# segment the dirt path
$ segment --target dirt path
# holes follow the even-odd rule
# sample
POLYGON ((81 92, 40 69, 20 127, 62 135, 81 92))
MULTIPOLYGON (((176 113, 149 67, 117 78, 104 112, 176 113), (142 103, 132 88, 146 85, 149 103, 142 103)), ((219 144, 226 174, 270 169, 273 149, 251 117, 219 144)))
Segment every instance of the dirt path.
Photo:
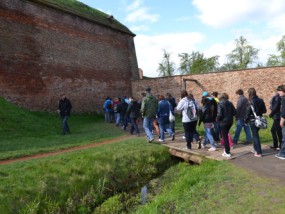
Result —
POLYGON ((80 146, 72 147, 73 148, 64 149, 57 151, 39 154, 28 156, 12 159, 4 160, 0 161, 0 165, 5 165, 17 162, 33 159, 37 159, 47 157, 65 153, 68 152, 76 151, 90 148, 100 146, 106 144, 114 143, 134 137, 130 135, 125 135, 123 136, 109 140, 98 142, 80 146))
MULTIPOLYGON (((263 150, 263 158, 258 158, 254 157, 252 153, 247 153, 229 161, 234 164, 238 166, 246 169, 256 174, 265 178, 272 178, 278 180, 276 181, 285 185, 285 160, 281 160, 273 156, 278 152, 269 148, 263 150)), ((103 141, 75 147, 47 153, 39 154, 28 156, 12 159, 0 161, 0 165, 5 165, 17 162, 33 159, 37 159, 56 155, 79 150, 86 149, 112 143, 120 142, 120 141, 132 138, 134 137, 130 135, 125 135, 120 137, 109 140, 103 141)), ((175 140, 182 141, 178 139, 175 140)))

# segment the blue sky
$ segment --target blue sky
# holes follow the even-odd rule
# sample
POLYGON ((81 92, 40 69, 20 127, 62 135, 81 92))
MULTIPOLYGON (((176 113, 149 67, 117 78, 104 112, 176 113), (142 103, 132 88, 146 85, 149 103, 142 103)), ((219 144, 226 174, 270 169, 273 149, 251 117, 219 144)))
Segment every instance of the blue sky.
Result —
POLYGON ((209 57, 216 55, 220 56, 219 60, 220 64, 226 63, 226 55, 232 51, 235 47, 235 40, 241 36, 245 37, 250 45, 260 50, 258 62, 265 64, 269 54, 276 54, 276 44, 285 34, 285 0, 174 0, 79 0, 83 3, 111 15, 120 22, 130 29, 137 36, 134 38, 139 68, 143 70, 145 76, 154 77, 158 76, 157 68, 162 59, 164 49, 171 54, 171 60, 179 67, 179 53, 190 53, 193 51, 198 51, 209 57))

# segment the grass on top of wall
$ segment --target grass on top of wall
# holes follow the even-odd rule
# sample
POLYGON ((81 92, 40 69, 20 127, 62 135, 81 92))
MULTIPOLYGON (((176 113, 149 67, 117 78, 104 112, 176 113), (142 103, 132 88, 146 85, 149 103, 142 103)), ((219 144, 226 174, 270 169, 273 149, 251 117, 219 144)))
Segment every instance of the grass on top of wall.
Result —
POLYGON ((75 0, 37 0, 37 1, 50 3, 63 9, 65 9, 79 15, 93 20, 100 23, 123 31, 129 33, 133 34, 132 33, 129 29, 114 18, 113 17, 110 21, 109 16, 109 15, 101 11, 91 7, 79 1, 75 0))

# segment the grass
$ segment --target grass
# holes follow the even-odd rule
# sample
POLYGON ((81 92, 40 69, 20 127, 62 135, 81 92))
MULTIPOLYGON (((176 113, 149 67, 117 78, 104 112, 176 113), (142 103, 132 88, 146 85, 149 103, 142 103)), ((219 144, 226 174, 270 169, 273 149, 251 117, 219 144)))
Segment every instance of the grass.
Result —
MULTIPOLYGON (((276 180, 261 178, 227 162, 208 161, 198 166, 194 166, 184 163, 174 165, 175 161, 170 157, 166 148, 156 144, 147 144, 144 138, 133 137, 127 140, 115 143, 40 159, 18 162, 7 165, 0 165, 0 213, 115 213, 285 213, 285 206, 282 200, 285 189, 276 180), (147 205, 141 205, 140 200, 139 188, 147 183, 149 187, 148 201, 147 205), (168 170, 161 176, 166 169, 168 170)), ((100 115, 72 115, 70 119, 71 135, 61 136, 60 120, 52 113, 27 111, 0 99, 0 153, 1 159, 39 153, 101 141, 123 135, 122 129, 114 128, 114 124, 106 124, 100 115)), ((270 129, 260 131, 261 141, 268 144, 271 140, 270 129)), ((177 116, 176 127, 179 132, 183 130, 181 120, 177 116)), ((197 130, 203 135, 202 124, 197 130)), ((239 140, 246 140, 243 132, 239 140)), ((270 128, 272 121, 268 119, 270 128)), ((233 135, 234 125, 231 130, 233 135)))
POLYGON ((101 116, 93 114, 77 115, 71 115, 69 123, 72 134, 70 135, 61 135, 61 122, 56 113, 38 112, 33 112, 20 108, 1 99, 0 100, 0 118, 1 122, 0 127, 0 159, 7 159, 52 151, 53 151, 96 142, 122 136, 124 133, 120 130, 116 128, 110 128, 110 124, 106 124, 101 116))
POLYGON ((94 8, 90 7, 79 1, 75 0, 37 0, 37 1, 46 3, 47 2, 51 4, 72 12, 79 15, 90 19, 100 23, 104 25, 110 26, 110 27, 118 29, 125 32, 129 34, 133 34, 130 30, 114 18, 110 22, 108 18, 110 16, 94 8))
POLYGON ((200 166, 190 166, 184 163, 174 166, 167 171, 161 179, 156 184, 161 191, 154 195, 149 196, 150 200, 148 204, 137 209, 134 213, 180 213, 178 214, 187 213, 285 213, 285 206, 282 200, 285 189, 284 186, 280 186, 277 181, 268 180, 260 178, 255 175, 250 174, 244 170, 226 162, 207 161, 200 166))
POLYGON ((143 138, 136 138, 93 148, 40 159, 14 163, 14 164, 0 166, 0 213, 14 213, 31 208, 35 209, 39 213, 45 213, 50 206, 54 207, 64 213, 68 213, 68 209, 73 209, 74 213, 78 213, 81 208, 88 209, 93 207, 101 203, 113 194, 138 188, 149 180, 157 176, 174 163, 171 159, 166 148, 159 145, 147 144, 143 138), (85 198, 92 197, 92 204, 85 198), (38 207, 33 207, 37 204, 41 205, 38 207))

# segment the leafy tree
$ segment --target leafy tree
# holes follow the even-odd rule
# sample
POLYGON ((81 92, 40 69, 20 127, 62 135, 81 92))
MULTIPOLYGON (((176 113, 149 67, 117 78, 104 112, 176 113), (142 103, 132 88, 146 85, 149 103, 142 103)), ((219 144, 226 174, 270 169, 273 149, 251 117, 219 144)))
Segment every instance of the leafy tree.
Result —
POLYGON ((249 67, 249 65, 253 64, 258 58, 258 54, 259 50, 248 44, 247 40, 242 36, 235 40, 236 47, 231 53, 227 54, 227 56, 228 62, 223 65, 220 70, 227 69, 225 70, 241 69, 245 69, 249 67))
POLYGON ((159 63, 158 72, 159 72, 159 76, 165 77, 166 76, 173 76, 175 71, 174 66, 175 68, 175 64, 171 61, 170 60, 170 56, 171 54, 166 52, 166 50, 162 50, 164 51, 163 55, 163 59, 161 63, 159 63))
POLYGON ((281 40, 277 43, 276 48, 277 46, 277 51, 280 52, 280 55, 270 55, 267 61, 267 66, 285 66, 285 35, 283 35, 281 40))
POLYGON ((218 56, 214 56, 209 58, 204 57, 204 54, 199 52, 194 52, 194 50, 191 54, 185 53, 180 54, 178 55, 180 58, 180 64, 179 71, 180 69, 180 74, 184 75, 187 74, 194 74, 211 72, 217 70, 218 62, 218 56))

